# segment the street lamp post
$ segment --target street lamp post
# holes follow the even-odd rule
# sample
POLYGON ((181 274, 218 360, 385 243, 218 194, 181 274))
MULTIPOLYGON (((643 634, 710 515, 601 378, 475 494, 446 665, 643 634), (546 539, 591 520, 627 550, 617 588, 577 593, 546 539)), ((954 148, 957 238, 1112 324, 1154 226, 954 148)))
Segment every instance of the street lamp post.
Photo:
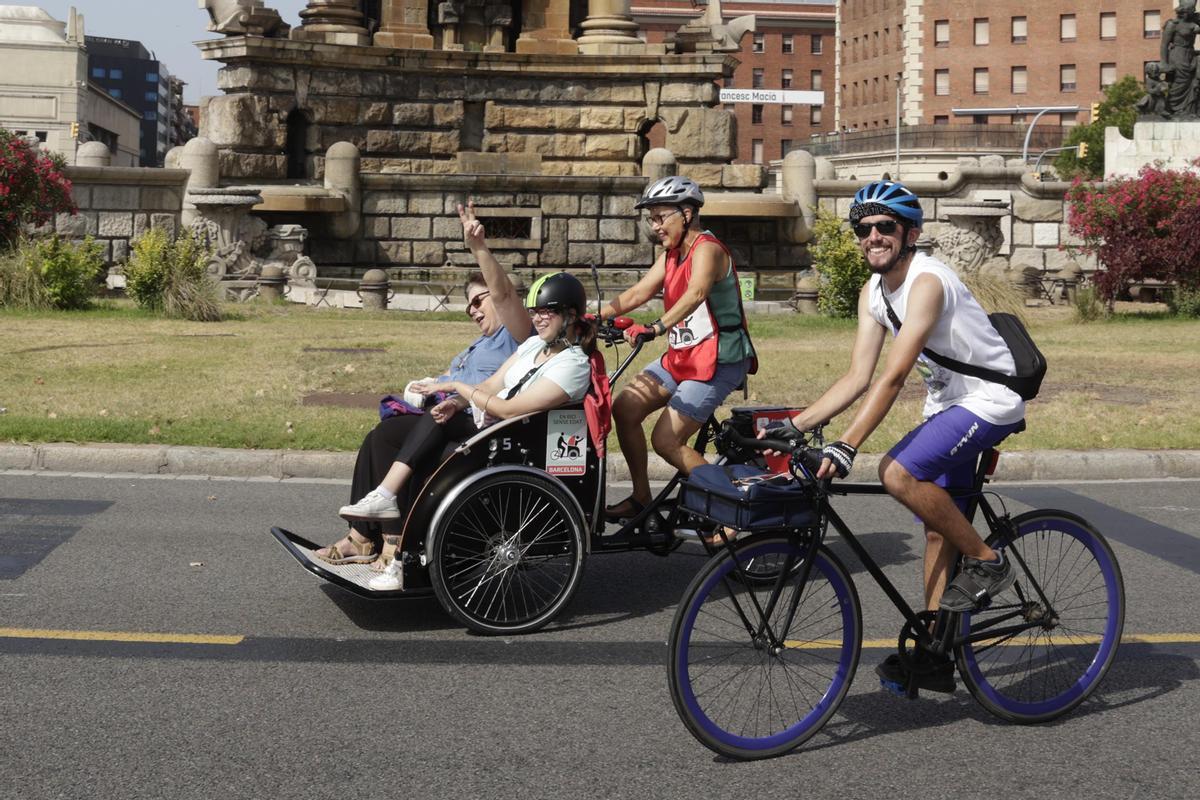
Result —
POLYGON ((1076 113, 1081 109, 1077 106, 1023 107, 1010 107, 969 109, 955 108, 951 111, 957 116, 963 116, 1017 114, 1036 112, 1036 113, 1027 130, 1022 151, 1022 163, 1028 163, 1028 152, 1034 127, 1039 119, 1046 113, 1076 113))

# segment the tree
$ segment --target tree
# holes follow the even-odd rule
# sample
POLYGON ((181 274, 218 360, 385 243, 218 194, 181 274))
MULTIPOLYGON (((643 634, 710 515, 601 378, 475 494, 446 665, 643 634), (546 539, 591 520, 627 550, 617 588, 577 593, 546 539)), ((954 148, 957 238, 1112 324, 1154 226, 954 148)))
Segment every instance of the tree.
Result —
POLYGON ((1080 160, 1075 149, 1067 150, 1060 153, 1054 161, 1055 170, 1065 179, 1078 178, 1088 180, 1102 179, 1104 171, 1104 148, 1106 127, 1117 127, 1123 136, 1131 138, 1138 115, 1135 105, 1145 92, 1135 77, 1127 75, 1104 90, 1105 99, 1099 103, 1099 114, 1088 124, 1073 127, 1063 145, 1076 146, 1087 143, 1087 155, 1080 160))

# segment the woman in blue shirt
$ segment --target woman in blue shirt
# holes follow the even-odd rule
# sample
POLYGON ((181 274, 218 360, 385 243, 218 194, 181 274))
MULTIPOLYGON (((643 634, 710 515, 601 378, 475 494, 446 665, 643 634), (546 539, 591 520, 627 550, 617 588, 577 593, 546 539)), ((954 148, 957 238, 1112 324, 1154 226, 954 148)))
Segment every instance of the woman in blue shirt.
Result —
MULTIPOLYGON (((491 377, 533 332, 529 313, 507 274, 487 248, 482 224, 475 218, 473 202, 457 206, 465 241, 482 270, 468 279, 465 289, 468 315, 480 328, 480 336, 453 359, 445 373, 436 380, 440 383, 457 382, 476 386, 491 377)), ((384 419, 365 437, 359 451, 352 479, 351 504, 356 503, 376 488, 391 468, 398 453, 421 419, 421 415, 405 414, 384 419)), ((347 535, 331 546, 315 551, 318 557, 332 564, 367 563, 376 560, 382 541, 399 536, 403 526, 402 520, 352 521, 347 535)), ((450 406, 456 400, 451 397, 425 411, 436 421, 453 416, 450 406)), ((396 499, 402 508, 410 505, 412 486, 420 486, 418 480, 407 485, 396 499)))

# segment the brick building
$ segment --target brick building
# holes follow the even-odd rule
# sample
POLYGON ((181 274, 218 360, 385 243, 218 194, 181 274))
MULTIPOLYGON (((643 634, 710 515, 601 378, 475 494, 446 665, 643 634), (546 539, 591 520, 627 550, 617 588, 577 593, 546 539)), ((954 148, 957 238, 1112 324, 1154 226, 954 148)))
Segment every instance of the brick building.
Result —
MULTIPOLYGON (((801 147, 812 134, 834 130, 833 89, 835 82, 835 0, 810 0, 801 3, 790 0, 731 0, 721 5, 726 20, 747 14, 757 15, 757 32, 745 35, 736 58, 741 62, 724 88, 811 91, 826 92, 824 105, 734 103, 725 106, 737 116, 738 152, 735 163, 764 163, 782 158, 790 148, 801 147)), ((702 13, 689 0, 641 0, 632 6, 632 14, 647 42, 660 43, 688 20, 702 13)), ((650 143, 657 146, 662 140, 651 131, 650 143)))
POLYGON ((1025 0, 926 0, 922 4, 900 0, 844 0, 838 6, 838 62, 841 66, 833 101, 836 130, 857 131, 895 127, 898 84, 900 88, 900 118, 905 125, 952 123, 1021 124, 1029 121, 1032 114, 955 115, 953 109, 1055 106, 1079 106, 1081 113, 1056 115, 1054 120, 1064 127, 1087 121, 1088 105, 1102 98, 1102 89, 1127 74, 1142 80, 1145 62, 1159 60, 1161 26, 1172 16, 1174 3, 1155 0, 1056 0, 1032 5, 1025 0))

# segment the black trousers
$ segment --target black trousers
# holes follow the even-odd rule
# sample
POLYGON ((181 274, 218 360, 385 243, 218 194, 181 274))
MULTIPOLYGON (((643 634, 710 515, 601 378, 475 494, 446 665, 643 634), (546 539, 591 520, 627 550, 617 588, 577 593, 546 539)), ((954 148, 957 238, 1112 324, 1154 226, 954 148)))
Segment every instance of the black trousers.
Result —
POLYGON ((379 486, 394 462, 402 462, 414 469, 414 474, 397 495, 397 504, 403 513, 400 519, 375 522, 355 521, 349 523, 357 532, 379 544, 383 535, 398 535, 402 530, 406 513, 429 474, 439 464, 446 446, 464 441, 475 433, 476 429, 469 412, 460 411, 444 425, 437 424, 428 413, 421 415, 398 415, 381 421, 364 439, 359 451, 353 475, 350 502, 354 503, 379 486))

